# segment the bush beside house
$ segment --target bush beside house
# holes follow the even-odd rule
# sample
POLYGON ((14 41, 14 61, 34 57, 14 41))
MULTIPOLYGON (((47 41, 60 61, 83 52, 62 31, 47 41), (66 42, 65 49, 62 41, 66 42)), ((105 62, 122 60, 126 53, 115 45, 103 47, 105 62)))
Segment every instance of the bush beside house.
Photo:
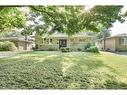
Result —
POLYGON ((4 42, 0 42, 0 51, 15 51, 17 49, 14 43, 13 42, 5 41, 4 42))
POLYGON ((98 53, 99 53, 99 51, 97 47, 93 44, 93 45, 89 43, 87 45, 86 44, 84 48, 85 50, 83 51, 87 52, 98 53))
POLYGON ((72 49, 67 47, 64 47, 60 48, 60 51, 63 52, 71 52, 72 50, 72 49))
POLYGON ((86 49, 87 52, 99 53, 99 51, 97 47, 96 46, 92 46, 86 49))

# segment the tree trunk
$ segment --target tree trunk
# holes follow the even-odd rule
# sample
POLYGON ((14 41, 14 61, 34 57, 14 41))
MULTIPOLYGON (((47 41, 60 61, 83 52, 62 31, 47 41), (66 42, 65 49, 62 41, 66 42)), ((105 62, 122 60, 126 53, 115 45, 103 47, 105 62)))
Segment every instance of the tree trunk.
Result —
POLYGON ((104 37, 104 50, 104 52, 106 47, 105 46, 106 46, 105 39, 104 37))
POLYGON ((103 38, 104 44, 103 49, 105 52, 106 48, 106 41, 105 43, 106 38, 104 32, 103 34, 103 38))
POLYGON ((27 50, 27 41, 26 43, 27 39, 27 35, 25 35, 25 50, 27 50))

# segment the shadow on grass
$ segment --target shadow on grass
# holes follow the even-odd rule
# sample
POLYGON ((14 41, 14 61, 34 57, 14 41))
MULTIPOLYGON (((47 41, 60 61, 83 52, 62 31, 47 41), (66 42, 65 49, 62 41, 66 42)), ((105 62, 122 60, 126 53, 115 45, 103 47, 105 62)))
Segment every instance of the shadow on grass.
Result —
POLYGON ((15 57, 4 59, 0 62, 0 88, 3 89, 122 89, 127 88, 127 84, 122 83, 116 80, 114 76, 107 75, 105 71, 103 74, 99 74, 99 73, 95 71, 103 67, 108 68, 110 72, 117 73, 117 71, 111 67, 108 66, 104 64, 103 63, 102 61, 97 59, 96 57, 102 56, 100 55, 86 54, 82 53, 81 55, 77 53, 73 54, 74 53, 70 54, 66 53, 67 54, 59 53, 55 54, 55 52, 49 53, 48 52, 43 54, 39 52, 35 52, 32 54, 25 54, 18 57, 17 56, 15 57), (103 78, 108 78, 104 80, 106 81, 102 81, 103 78))
POLYGON ((111 80, 106 80, 104 84, 106 89, 127 89, 127 84, 120 82, 116 80, 111 79, 113 80, 109 79, 111 80))

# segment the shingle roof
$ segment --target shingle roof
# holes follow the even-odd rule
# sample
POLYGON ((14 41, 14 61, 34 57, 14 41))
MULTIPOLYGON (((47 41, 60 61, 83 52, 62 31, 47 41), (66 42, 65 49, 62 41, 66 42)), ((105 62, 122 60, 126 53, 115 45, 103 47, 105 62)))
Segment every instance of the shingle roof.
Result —
MULTIPOLYGON (((107 37, 105 38, 108 39, 119 37, 127 37, 127 34, 118 34, 118 35, 107 37)), ((103 38, 102 38, 98 40, 103 40, 103 38)))
POLYGON ((19 41, 31 43, 34 41, 31 41, 27 40, 27 41, 22 38, 14 37, 3 37, 5 38, 0 38, 1 41, 11 41, 11 40, 15 41, 19 41))

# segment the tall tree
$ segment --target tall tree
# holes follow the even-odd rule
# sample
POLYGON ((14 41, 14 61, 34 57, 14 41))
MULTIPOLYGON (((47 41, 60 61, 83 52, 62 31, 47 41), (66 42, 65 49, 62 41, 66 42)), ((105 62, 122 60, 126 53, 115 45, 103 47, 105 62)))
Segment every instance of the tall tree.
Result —
POLYGON ((24 13, 20 10, 18 9, 20 8, 14 7, 2 7, 4 6, 0 7, 0 32, 7 31, 9 31, 14 28, 21 28, 23 25, 25 21, 25 17, 24 13))
POLYGON ((103 28, 103 30, 102 28, 98 34, 97 32, 96 38, 99 39, 104 38, 102 37, 107 37, 111 36, 111 31, 112 30, 108 29, 103 28))
POLYGON ((105 50, 106 42, 106 37, 107 37, 111 36, 111 32, 110 34, 111 30, 104 28, 103 27, 99 33, 98 33, 96 37, 97 39, 101 39, 102 37, 103 41, 103 50, 105 50))
POLYGON ((102 27, 108 28, 112 27, 113 23, 117 20, 121 22, 121 23, 124 22, 124 17, 122 13, 121 12, 121 8, 122 10, 123 6, 95 6, 89 10, 85 10, 84 6, 30 6, 31 10, 37 14, 42 16, 43 19, 42 19, 45 25, 51 28, 51 32, 50 30, 49 33, 55 31, 67 33, 69 35, 76 34, 74 33, 80 32, 86 30, 94 31, 95 32, 99 32, 102 27))
POLYGON ((27 45, 28 37, 30 34, 31 36, 33 31, 31 26, 27 26, 25 27, 24 27, 21 33, 25 38, 25 50, 27 50, 27 45))

